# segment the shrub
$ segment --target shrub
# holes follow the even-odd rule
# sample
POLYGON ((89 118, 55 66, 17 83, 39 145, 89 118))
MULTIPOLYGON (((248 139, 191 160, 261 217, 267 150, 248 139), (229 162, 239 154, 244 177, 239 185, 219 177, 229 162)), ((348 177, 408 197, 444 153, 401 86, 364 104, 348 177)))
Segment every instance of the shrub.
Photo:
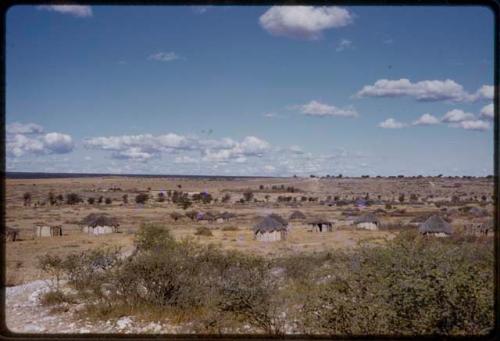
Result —
POLYGON ((213 235, 210 229, 204 226, 200 226, 202 227, 197 227, 195 234, 195 235, 204 236, 213 236, 213 235))
POLYGON ((70 205, 79 204, 77 203, 83 202, 83 200, 78 194, 74 193, 68 193, 66 196, 66 203, 70 205))
POLYGON ((26 191, 23 195, 23 202, 24 206, 28 206, 32 204, 31 203, 32 198, 31 193, 27 192, 26 191))
POLYGON ((93 205, 95 203, 95 199, 94 197, 91 197, 87 198, 87 200, 88 204, 93 205))
POLYGON ((175 221, 176 221, 181 218, 182 218, 183 215, 177 212, 172 212, 170 215, 171 218, 175 221))
POLYGON ((105 200, 105 204, 109 204, 108 205, 112 203, 112 199, 110 198, 106 198, 105 200))
POLYGON ((122 197, 123 202, 124 204, 128 204, 128 195, 126 194, 125 193, 122 197))
POLYGON ((149 197, 149 195, 145 193, 140 193, 142 194, 138 194, 135 198, 135 202, 138 204, 144 204, 148 201, 149 197))

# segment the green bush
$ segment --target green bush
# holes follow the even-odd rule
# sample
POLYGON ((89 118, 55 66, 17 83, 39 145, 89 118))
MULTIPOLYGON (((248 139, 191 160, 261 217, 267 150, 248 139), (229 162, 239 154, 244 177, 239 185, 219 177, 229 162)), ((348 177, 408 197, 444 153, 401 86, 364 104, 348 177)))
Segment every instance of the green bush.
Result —
MULTIPOLYGON (((136 236, 137 251, 121 261, 116 250, 88 251, 62 259, 56 256, 46 256, 42 268, 60 279, 64 277, 88 303, 88 313, 100 316, 131 314, 141 311, 157 311, 189 322, 192 329, 202 333, 228 333, 241 331, 248 324, 253 332, 280 334, 288 332, 333 335, 408 335, 423 334, 452 335, 474 335, 487 333, 493 327, 494 281, 493 243, 491 238, 462 239, 452 238, 426 238, 413 231, 405 231, 383 246, 360 246, 346 251, 334 250, 327 252, 270 259, 198 244, 190 240, 176 241, 165 227, 157 225, 143 225, 136 236)), ((51 301, 57 301, 61 298, 55 294, 51 301)))
POLYGON ((211 231, 208 227, 202 226, 198 227, 196 229, 195 235, 204 236, 209 236, 209 237, 213 236, 212 232, 211 231))

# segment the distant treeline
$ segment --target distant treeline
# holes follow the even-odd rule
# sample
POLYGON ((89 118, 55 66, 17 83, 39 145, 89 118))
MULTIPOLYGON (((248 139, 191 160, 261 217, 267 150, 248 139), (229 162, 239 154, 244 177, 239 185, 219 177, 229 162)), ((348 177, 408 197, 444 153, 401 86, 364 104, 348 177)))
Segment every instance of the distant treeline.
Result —
POLYGON ((210 175, 167 175, 145 174, 121 174, 99 173, 55 173, 33 172, 5 172, 5 178, 10 179, 40 179, 63 178, 71 178, 94 177, 128 177, 151 178, 173 178, 210 179, 215 180, 219 179, 230 180, 246 179, 261 178, 271 178, 273 177, 251 176, 222 176, 218 175, 214 176, 210 175))

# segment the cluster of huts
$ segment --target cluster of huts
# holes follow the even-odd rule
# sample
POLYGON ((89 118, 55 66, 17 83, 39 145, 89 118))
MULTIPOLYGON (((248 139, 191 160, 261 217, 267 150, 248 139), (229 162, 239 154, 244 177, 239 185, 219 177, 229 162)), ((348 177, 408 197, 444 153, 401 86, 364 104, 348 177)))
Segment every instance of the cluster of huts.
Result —
MULTIPOLYGON (((286 239, 290 229, 290 222, 300 222, 309 225, 313 232, 332 232, 334 223, 322 217, 316 217, 308 219, 301 211, 294 211, 290 216, 288 221, 276 214, 271 214, 261 218, 253 227, 254 235, 255 239, 261 241, 277 241, 286 239)), ((450 236, 453 232, 453 228, 447 218, 437 214, 429 216, 420 216, 411 220, 410 224, 418 228, 418 232, 425 236, 446 237, 450 236)), ((352 223, 356 228, 368 230, 378 230, 381 226, 381 220, 373 213, 367 213, 354 218, 352 223)), ((489 221, 477 224, 473 229, 478 233, 484 235, 488 235, 488 233, 492 233, 494 224, 492 219, 489 221)))
POLYGON ((197 213, 196 218, 197 221, 203 223, 211 223, 215 222, 220 223, 228 222, 231 219, 236 217, 235 213, 225 212, 221 213, 208 211, 209 212, 201 212, 197 213))

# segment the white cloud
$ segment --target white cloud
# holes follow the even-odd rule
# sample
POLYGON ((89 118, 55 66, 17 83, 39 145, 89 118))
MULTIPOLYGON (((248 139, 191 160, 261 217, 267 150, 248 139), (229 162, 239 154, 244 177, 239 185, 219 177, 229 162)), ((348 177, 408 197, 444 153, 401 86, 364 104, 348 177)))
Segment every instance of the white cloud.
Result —
MULTIPOLYGON (((231 161, 242 162, 246 161, 246 157, 260 157, 271 148, 269 143, 254 136, 247 136, 240 142, 227 138, 217 140, 213 139, 202 139, 195 137, 189 137, 171 133, 155 136, 150 134, 136 135, 129 135, 105 137, 98 137, 86 139, 85 144, 86 148, 108 151, 112 151, 111 157, 118 159, 133 159, 145 161, 159 156, 163 153, 168 153, 173 154, 181 152, 197 152, 202 155, 204 161, 217 162, 222 162, 231 161)), ((182 163, 186 163, 194 157, 193 155, 184 155, 177 158, 175 162, 182 163)))
POLYGON ((341 39, 336 48, 337 53, 338 52, 341 52, 347 49, 352 48, 352 43, 350 40, 346 39, 341 39))
POLYGON ((484 85, 479 89, 478 89, 476 93, 476 97, 479 99, 482 99, 493 100, 494 94, 494 86, 484 85))
POLYGON ((6 127, 6 133, 9 134, 39 134, 44 132, 43 127, 37 124, 31 123, 29 123, 25 124, 17 122, 13 122, 15 123, 7 124, 6 127))
POLYGON ((20 157, 26 154, 62 154, 72 152, 74 145, 70 135, 54 132, 43 135, 43 127, 33 123, 25 124, 16 123, 7 126, 6 143, 6 155, 10 157, 20 157))
POLYGON ((415 121, 411 124, 416 125, 432 125, 439 124, 440 122, 440 120, 436 117, 430 114, 426 113, 425 113, 415 121))
POLYGON ((92 9, 90 6, 80 5, 42 5, 37 7, 39 10, 43 10, 57 12, 63 14, 68 14, 77 17, 92 17, 93 13, 92 14, 92 9))
POLYGON ((279 116, 276 113, 272 112, 266 112, 268 113, 264 113, 263 116, 267 118, 274 118, 279 116))
POLYGON ((484 86, 474 94, 470 94, 464 90, 463 86, 450 79, 442 80, 426 80, 413 83, 408 79, 403 78, 398 80, 379 79, 372 85, 366 85, 357 93, 355 97, 397 97, 408 96, 413 97, 419 101, 439 101, 468 102, 486 98, 489 92, 489 86, 484 86))
POLYGON ((163 62, 169 62, 180 58, 179 57, 175 52, 156 52, 158 53, 151 54, 148 58, 148 60, 151 60, 163 62))
POLYGON ((288 150, 294 154, 303 154, 304 152, 302 148, 296 145, 293 145, 289 147, 288 150))
POLYGON ((51 152, 59 154, 71 152, 73 150, 74 146, 72 139, 70 135, 54 132, 45 135, 43 139, 44 144, 45 148, 51 152))
POLYGON ((357 117, 358 115, 357 111, 353 108, 339 108, 333 105, 325 104, 315 100, 313 100, 306 104, 298 106, 302 113, 309 116, 317 116, 321 117, 330 116, 357 117))
POLYGON ((380 125, 377 125, 381 128, 388 129, 398 129, 402 128, 406 126, 406 124, 399 122, 392 118, 389 118, 384 121, 378 124, 380 125))
POLYGON ((480 115, 489 119, 493 119, 494 117, 494 107, 493 103, 489 103, 491 104, 484 106, 481 110, 480 115))
POLYGON ((479 120, 467 120, 459 122, 459 126, 462 128, 467 130, 484 131, 488 130, 490 126, 488 122, 487 121, 479 120))
POLYGON ((465 112, 459 109, 453 109, 445 114, 441 120, 443 121, 441 122, 451 123, 455 123, 468 120, 474 119, 474 114, 465 112))
POLYGON ((265 30, 274 35, 308 39, 319 39, 323 30, 345 26, 353 23, 353 16, 348 10, 343 8, 334 6, 328 7, 300 6, 273 6, 262 15, 259 20, 261 25, 265 30))

